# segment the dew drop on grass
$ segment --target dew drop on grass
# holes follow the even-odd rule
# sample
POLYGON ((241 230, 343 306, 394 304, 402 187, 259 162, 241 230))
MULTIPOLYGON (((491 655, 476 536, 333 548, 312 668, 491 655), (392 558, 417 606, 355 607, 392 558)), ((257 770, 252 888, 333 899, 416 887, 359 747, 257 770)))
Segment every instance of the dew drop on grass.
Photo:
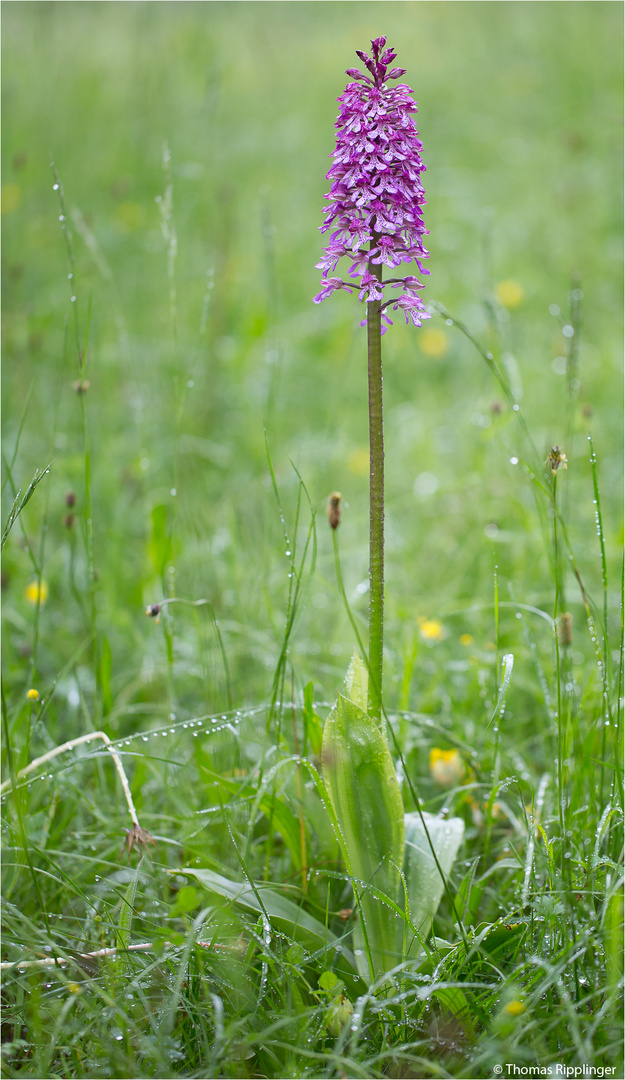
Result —
POLYGON ((142 739, 144 742, 148 742, 149 741, 148 736, 144 735, 143 737, 142 735, 142 739))

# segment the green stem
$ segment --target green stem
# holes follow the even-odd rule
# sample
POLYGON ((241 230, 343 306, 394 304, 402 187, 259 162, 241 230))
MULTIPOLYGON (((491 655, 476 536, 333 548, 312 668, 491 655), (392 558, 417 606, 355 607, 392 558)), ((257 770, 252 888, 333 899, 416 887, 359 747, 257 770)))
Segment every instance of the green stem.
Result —
MULTIPOLYGON (((381 312, 378 300, 367 303, 369 411, 370 459, 370 565, 369 569, 370 589, 369 612, 369 709, 372 715, 381 717, 383 658, 384 559, 384 460, 381 331, 381 312)), ((368 267, 369 272, 381 280, 381 266, 369 262, 368 267)))

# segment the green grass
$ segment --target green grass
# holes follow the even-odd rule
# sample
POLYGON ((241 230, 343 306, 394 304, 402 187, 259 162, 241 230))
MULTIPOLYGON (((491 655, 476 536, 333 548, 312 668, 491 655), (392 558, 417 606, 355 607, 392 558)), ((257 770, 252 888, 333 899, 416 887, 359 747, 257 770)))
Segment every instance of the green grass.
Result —
POLYGON ((615 390, 622 351, 622 8, 615 3, 12 3, 3 10, 3 519, 38 471, 53 463, 14 522, 3 551, 3 781, 57 745, 103 729, 121 755, 140 822, 158 844, 121 853, 131 820, 111 754, 98 740, 47 761, 3 800, 3 1024, 3 1075, 41 1077, 491 1077, 496 1064, 612 1067, 622 1077, 622 410, 615 390), (366 637, 368 530, 366 339, 354 299, 339 295, 316 308, 321 212, 336 106, 354 50, 386 32, 419 102, 431 255, 426 297, 443 312, 417 332, 397 322, 384 339, 387 503, 385 703, 401 754, 405 810, 414 810, 411 784, 428 813, 463 817, 467 829, 424 958, 369 988, 336 951, 275 913, 287 900, 353 948, 352 895, 314 778, 320 729, 304 687, 313 682, 314 712, 324 719, 342 684, 355 636, 337 581, 326 496, 341 490, 340 565, 351 616, 366 637), (465 772, 445 789, 429 770, 431 749, 458 749, 465 772), (234 904, 184 869, 253 885, 249 906, 234 904), (503 656, 515 657, 503 715, 494 718, 503 656), (524 291, 519 306, 506 310, 495 289, 510 278, 524 291), (554 444, 565 450, 569 467, 554 478, 544 464, 554 444), (157 624, 144 609, 171 596, 197 604, 167 604, 157 624), (36 580, 48 586, 45 603, 32 605, 25 591, 36 580), (121 951, 75 965, 71 956, 106 948, 121 951), (26 966, 47 956, 70 959, 54 967, 26 966), (425 334, 442 330, 438 357, 425 334))

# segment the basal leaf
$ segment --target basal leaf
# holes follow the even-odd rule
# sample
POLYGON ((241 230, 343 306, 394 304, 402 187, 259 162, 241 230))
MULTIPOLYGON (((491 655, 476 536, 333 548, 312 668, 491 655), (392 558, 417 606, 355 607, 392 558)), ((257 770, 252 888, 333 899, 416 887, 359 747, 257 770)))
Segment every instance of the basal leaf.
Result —
MULTIPOLYGON (((426 935, 444 892, 444 884, 440 870, 447 877, 454 862, 464 834, 464 823, 460 818, 442 819, 425 812, 421 816, 417 811, 405 815, 405 873, 408 891, 411 921, 421 934, 426 935), (440 868, 436 865, 425 828, 434 848, 440 868)), ((418 952, 418 939, 414 939, 412 953, 418 952)))
MULTIPOLYGON (((404 851, 404 814, 402 798, 387 742, 377 723, 351 700, 339 694, 337 703, 326 720, 323 742, 323 775, 339 827, 341 845, 348 872, 356 879, 374 887, 396 904, 400 897, 400 874, 404 851)), ((356 885, 363 928, 363 944, 369 957, 360 957, 359 969, 363 977, 372 977, 395 966, 401 959, 397 916, 384 902, 356 885)), ((362 681, 355 677, 351 684, 357 694, 362 690, 362 681)))

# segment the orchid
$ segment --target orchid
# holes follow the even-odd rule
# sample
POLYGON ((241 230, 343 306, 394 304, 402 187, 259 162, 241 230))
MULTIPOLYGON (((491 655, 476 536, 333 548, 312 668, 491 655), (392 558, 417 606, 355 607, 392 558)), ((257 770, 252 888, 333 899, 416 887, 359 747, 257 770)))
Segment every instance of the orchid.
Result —
POLYGON ((356 52, 369 74, 364 74, 354 67, 346 70, 352 80, 339 100, 341 108, 336 125, 337 134, 332 166, 326 177, 332 181, 321 232, 334 228, 327 248, 317 267, 323 270, 322 290, 314 299, 318 304, 339 286, 328 288, 328 274, 335 270, 340 259, 346 256, 352 260, 348 276, 361 278, 360 300, 381 302, 381 311, 392 302, 393 308, 407 311, 416 327, 431 316, 413 291, 424 286, 413 276, 385 281, 373 268, 385 266, 394 271, 404 263, 416 262, 421 274, 428 275, 421 262, 429 255, 422 242, 427 233, 423 222, 422 209, 426 202, 420 177, 425 168, 420 156, 422 145, 411 114, 418 110, 407 84, 389 85, 406 73, 405 69, 388 67, 397 56, 393 49, 386 49, 386 37, 372 40, 372 57, 361 51, 356 52), (406 291, 399 299, 384 300, 384 287, 403 283, 406 291), (376 276, 377 286, 371 287, 371 277, 376 276))
POLYGON ((418 111, 409 86, 403 83, 392 85, 406 73, 404 68, 391 66, 397 53, 386 45, 386 36, 372 39, 372 55, 356 50, 367 73, 353 67, 346 70, 351 80, 341 96, 333 163, 327 175, 331 184, 321 232, 331 231, 329 243, 316 267, 322 270, 321 290, 313 299, 318 304, 338 290, 351 291, 349 283, 334 275, 342 258, 350 259, 348 277, 359 280, 358 298, 367 305, 367 317, 360 325, 367 325, 368 349, 370 475, 370 516, 368 704, 370 715, 380 718, 382 713, 384 575, 384 453, 381 338, 392 324, 387 308, 403 313, 407 323, 419 327, 430 316, 419 294, 425 286, 414 273, 398 274, 398 268, 415 263, 421 276, 429 273, 422 264, 429 254, 424 245, 425 229, 422 212, 426 201, 420 175, 426 170, 420 155, 423 146, 411 115, 418 111), (401 292, 385 295, 386 288, 401 292))

